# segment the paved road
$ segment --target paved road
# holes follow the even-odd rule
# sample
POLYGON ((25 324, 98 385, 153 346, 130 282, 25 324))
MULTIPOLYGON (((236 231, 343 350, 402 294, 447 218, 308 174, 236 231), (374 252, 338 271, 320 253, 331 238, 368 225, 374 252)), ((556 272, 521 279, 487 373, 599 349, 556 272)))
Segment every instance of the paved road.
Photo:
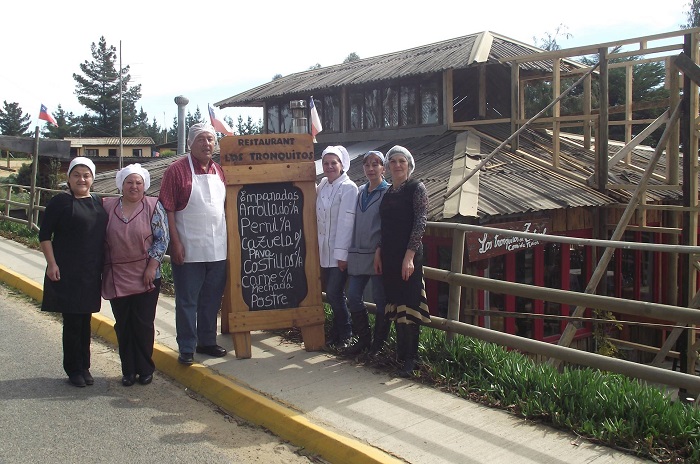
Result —
POLYGON ((61 322, 56 316, 39 312, 36 303, 0 284, 0 421, 0 463, 76 463, 80 462, 111 463, 119 462, 134 463, 297 463, 321 462, 298 454, 299 450, 260 428, 228 415, 214 405, 157 372, 153 384, 146 386, 137 385, 127 388, 122 386, 119 359, 113 348, 93 338, 92 349, 92 372, 96 380, 95 385, 78 389, 69 384, 61 366, 61 322))

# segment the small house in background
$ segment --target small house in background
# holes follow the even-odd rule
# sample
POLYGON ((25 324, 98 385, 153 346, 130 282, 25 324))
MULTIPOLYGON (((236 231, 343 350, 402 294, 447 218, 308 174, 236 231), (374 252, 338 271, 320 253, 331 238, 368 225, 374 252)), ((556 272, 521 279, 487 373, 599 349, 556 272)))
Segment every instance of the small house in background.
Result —
MULTIPOLYGON (((74 138, 68 137, 63 139, 70 142, 70 151, 71 157, 80 156, 84 156, 89 158, 106 157, 119 158, 120 141, 120 137, 102 137, 74 138)), ((155 144, 151 137, 122 137, 121 142, 123 149, 122 157, 127 158, 140 158, 144 157, 148 158, 152 157, 152 150, 155 144)))

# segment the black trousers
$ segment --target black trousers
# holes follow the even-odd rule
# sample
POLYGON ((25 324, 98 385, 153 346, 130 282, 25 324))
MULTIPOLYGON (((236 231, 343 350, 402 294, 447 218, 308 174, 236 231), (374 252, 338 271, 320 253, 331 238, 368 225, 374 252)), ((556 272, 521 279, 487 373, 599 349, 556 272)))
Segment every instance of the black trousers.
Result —
POLYGON ((148 292, 110 300, 111 307, 115 318, 115 330, 118 342, 123 375, 152 375, 156 367, 152 359, 155 334, 154 322, 161 283, 161 279, 157 279, 153 282, 156 288, 148 292))
POLYGON ((92 313, 83 314, 63 313, 63 366, 65 371, 69 376, 75 374, 81 373, 90 368, 91 319, 92 313))

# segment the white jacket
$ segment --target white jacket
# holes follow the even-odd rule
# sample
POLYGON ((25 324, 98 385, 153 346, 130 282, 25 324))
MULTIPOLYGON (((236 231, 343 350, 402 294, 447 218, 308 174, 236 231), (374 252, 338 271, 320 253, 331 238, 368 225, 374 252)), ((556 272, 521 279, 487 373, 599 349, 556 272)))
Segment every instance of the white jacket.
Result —
POLYGON ((337 261, 347 261, 348 251, 351 243, 354 224, 355 206, 358 190, 356 184, 350 180, 346 173, 344 173, 330 185, 327 178, 323 178, 317 187, 316 207, 319 253, 321 267, 338 267, 337 261))

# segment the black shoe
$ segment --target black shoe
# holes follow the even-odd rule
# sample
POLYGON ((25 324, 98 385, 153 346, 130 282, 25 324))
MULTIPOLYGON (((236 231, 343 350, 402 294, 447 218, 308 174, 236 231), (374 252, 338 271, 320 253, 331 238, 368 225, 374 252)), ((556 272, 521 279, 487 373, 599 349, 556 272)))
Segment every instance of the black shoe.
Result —
POLYGON ((196 352, 201 354, 205 354, 214 357, 222 357, 226 355, 227 351, 222 347, 218 345, 211 345, 207 346, 196 346, 196 352))
POLYGON ((192 365, 194 361, 193 354, 191 353, 180 353, 178 357, 178 361, 180 364, 187 365, 192 365))
POLYGON ((132 386, 135 382, 136 379, 134 374, 130 374, 128 375, 124 375, 122 378, 122 385, 126 387, 132 386))
POLYGON ((139 375, 139 383, 142 385, 147 385, 151 383, 153 379, 153 375, 151 374, 147 374, 149 375, 139 375))
POLYGON ((82 374, 78 373, 79 374, 74 374, 69 376, 69 381, 73 386, 80 387, 84 387, 86 386, 86 382, 82 374))
POLYGON ((83 378, 84 378, 85 384, 89 386, 94 384, 94 379, 88 369, 85 369, 82 374, 83 378))

